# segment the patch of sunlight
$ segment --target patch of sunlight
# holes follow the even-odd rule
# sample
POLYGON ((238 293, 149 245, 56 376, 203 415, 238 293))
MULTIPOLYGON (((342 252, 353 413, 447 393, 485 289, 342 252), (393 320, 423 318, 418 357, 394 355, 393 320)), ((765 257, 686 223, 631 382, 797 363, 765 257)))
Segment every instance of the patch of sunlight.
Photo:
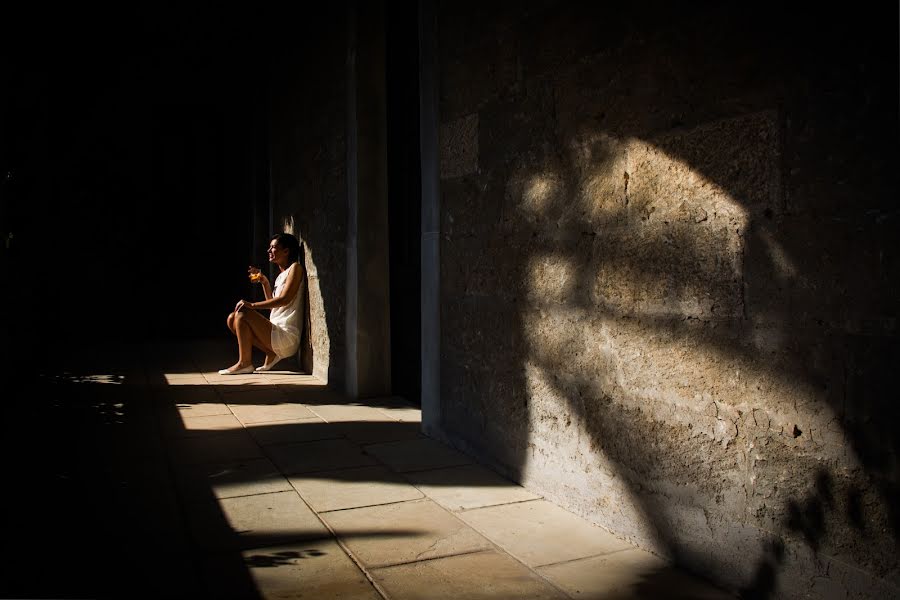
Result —
POLYGON ((524 183, 519 206, 522 210, 538 215, 545 213, 552 203, 554 199, 558 198, 562 189, 562 182, 556 174, 547 172, 530 176, 524 183))
MULTIPOLYGON (((736 199, 725 189, 686 160, 669 154, 656 143, 638 138, 629 137, 621 138, 602 132, 585 132, 569 145, 569 158, 577 178, 574 202, 580 205, 581 213, 592 222, 616 222, 627 225, 625 217, 644 222, 701 222, 709 220, 719 223, 729 222, 729 226, 743 228, 748 224, 748 213, 743 203, 736 199)), ((759 156, 777 156, 775 151, 765 152, 763 148, 759 156)), ((703 138, 702 132, 696 135, 703 138)))
POLYGON ((669 154, 656 144, 636 138, 629 138, 624 143, 624 179, 627 172, 627 188, 628 204, 635 217, 645 221, 660 222, 679 222, 703 226, 725 225, 743 230, 749 222, 749 212, 742 201, 686 160, 669 154))
MULTIPOLYGON (((747 241, 746 231, 752 214, 748 206, 769 198, 765 194, 749 199, 739 198, 714 177, 723 169, 719 156, 713 156, 708 167, 714 175, 707 174, 688 160, 666 152, 659 143, 630 137, 619 139, 605 135, 594 138, 592 153, 576 152, 579 196, 571 201, 581 204, 582 222, 577 224, 581 233, 590 231, 593 262, 588 272, 581 275, 595 303, 619 314, 639 317, 707 319, 738 318, 744 313, 742 281, 747 241), (593 165, 588 161, 594 156, 602 157, 593 165)), ((747 167, 748 172, 767 172, 775 154, 756 147, 747 161, 764 163, 756 169, 747 167)), ((739 181, 734 189, 742 190, 757 183, 739 181)), ((706 133, 695 133, 698 144, 704 143, 706 133)))
POLYGON ((783 280, 787 280, 795 278, 798 272, 797 267, 782 245, 767 231, 759 231, 760 237, 765 245, 776 276, 783 280))
POLYGON ((304 239, 303 243, 305 262, 305 266, 307 274, 310 324, 312 328, 318 328, 318 331, 314 329, 310 333, 313 349, 313 368, 312 375, 327 384, 329 368, 330 346, 330 332, 326 329, 327 317, 316 264, 314 250, 304 239))
POLYGON ((104 384, 121 385, 124 381, 124 375, 106 374, 76 374, 65 372, 60 376, 53 376, 56 380, 77 383, 104 384))
POLYGON ((578 280, 578 273, 575 266, 570 258, 560 253, 549 253, 532 256, 528 260, 527 271, 531 288, 532 299, 538 304, 564 302, 569 298, 573 288, 578 280))
POLYGON ((283 233, 286 233, 291 235, 295 235, 295 220, 293 216, 283 217, 282 224, 282 229, 283 233))
POLYGON ((186 386, 191 385, 209 385, 207 380, 201 373, 164 373, 163 376, 168 385, 186 386))
POLYGON ((99 374, 97 375, 89 375, 81 377, 83 382, 101 384, 107 384, 118 385, 123 383, 124 376, 119 375, 99 374))

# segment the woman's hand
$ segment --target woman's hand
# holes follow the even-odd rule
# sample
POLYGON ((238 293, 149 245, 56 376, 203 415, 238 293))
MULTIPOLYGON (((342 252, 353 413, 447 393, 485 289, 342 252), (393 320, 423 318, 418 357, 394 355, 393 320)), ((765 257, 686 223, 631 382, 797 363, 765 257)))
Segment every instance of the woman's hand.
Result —
POLYGON ((252 266, 248 266, 248 274, 251 282, 254 283, 268 284, 269 282, 266 276, 261 272, 259 268, 252 266))
POLYGON ((253 303, 240 299, 236 305, 234 311, 235 313, 240 312, 246 309, 254 309, 253 303))

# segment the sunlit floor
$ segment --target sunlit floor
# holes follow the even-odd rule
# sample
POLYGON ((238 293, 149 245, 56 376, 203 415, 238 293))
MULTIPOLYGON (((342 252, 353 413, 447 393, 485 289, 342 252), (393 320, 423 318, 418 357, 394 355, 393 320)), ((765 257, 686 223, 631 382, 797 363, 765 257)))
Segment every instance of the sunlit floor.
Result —
POLYGON ((729 596, 504 479, 464 455, 420 434, 420 410, 399 397, 353 402, 330 391, 318 379, 289 370, 240 376, 220 376, 215 371, 234 360, 228 344, 161 345, 83 352, 6 393, 5 439, 8 477, 4 495, 4 575, 0 597, 383 598, 720 598, 729 596))

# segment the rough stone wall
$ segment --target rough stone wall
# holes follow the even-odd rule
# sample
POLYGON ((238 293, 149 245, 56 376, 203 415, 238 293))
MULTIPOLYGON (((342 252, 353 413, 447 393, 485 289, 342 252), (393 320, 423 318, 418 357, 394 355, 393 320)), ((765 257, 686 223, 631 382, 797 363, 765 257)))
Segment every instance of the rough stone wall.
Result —
POLYGON ((313 374, 341 386, 345 369, 346 241, 347 208, 346 191, 346 14, 340 6, 329 11, 323 9, 316 17, 313 31, 295 30, 296 24, 306 22, 286 19, 279 24, 286 29, 273 31, 273 35, 281 34, 284 46, 276 46, 278 59, 272 66, 271 93, 270 139, 275 228, 292 219, 295 231, 305 244, 313 374))
POLYGON ((897 414, 891 371, 898 363, 897 143, 898 123, 896 10, 879 15, 815 14, 796 19, 759 8, 648 6, 629 9, 544 2, 521 5, 444 3, 440 8, 442 432, 459 446, 565 507, 750 597, 895 597, 900 594, 897 414))

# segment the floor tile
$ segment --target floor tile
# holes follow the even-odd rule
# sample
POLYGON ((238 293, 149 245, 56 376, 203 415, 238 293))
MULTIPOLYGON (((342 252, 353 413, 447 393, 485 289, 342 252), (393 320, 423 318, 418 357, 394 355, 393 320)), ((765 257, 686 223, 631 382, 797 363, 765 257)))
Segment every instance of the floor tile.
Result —
POLYGON ((453 515, 430 500, 423 500, 324 513, 322 517, 332 528, 358 559, 367 567, 379 567, 491 549, 491 543, 453 515))
POLYGON ((406 472, 470 464, 470 458, 433 439, 424 438, 417 439, 369 445, 365 447, 366 452, 374 456, 397 472, 406 472))
POLYGON ((181 464, 224 463, 263 457, 261 449, 245 431, 239 430, 188 438, 174 438, 169 441, 170 452, 175 462, 181 464))
POLYGON ((232 411, 237 418, 245 424, 292 420, 307 418, 315 418, 315 415, 308 408, 301 404, 291 403, 284 403, 282 404, 265 404, 261 405, 243 404, 229 404, 232 411))
POLYGON ((206 499, 212 496, 218 499, 293 490, 289 482, 267 458, 261 458, 232 463, 199 465, 178 469, 178 477, 179 485, 186 499, 206 499))
POLYGON ((690 599, 703 600, 726 600, 734 597, 682 571, 672 568, 662 559, 640 549, 634 548, 593 558, 539 568, 539 572, 573 597, 586 600, 605 599, 623 600, 652 598, 662 600, 690 599))
POLYGON ((318 473, 311 475, 290 477, 290 482, 298 492, 316 511, 321 512, 411 500, 422 498, 422 493, 395 473, 381 466, 365 467, 318 473))
MULTIPOLYGON (((203 598, 227 600, 260 599, 261 596, 241 550, 220 551, 212 553, 206 553, 198 558, 200 577, 205 593, 199 596, 203 598)), ((277 549, 260 549, 259 552, 277 552, 277 549)), ((251 554, 256 551, 247 551, 251 554)))
POLYGON ((380 407, 377 409, 391 418, 399 421, 413 423, 421 423, 421 411, 418 407, 398 408, 388 408, 380 407))
MULTIPOLYGON (((208 402, 212 398, 216 396, 216 390, 210 387, 208 383, 199 383, 196 385, 172 385, 167 382, 164 376, 160 375, 155 378, 161 385, 153 385, 151 390, 154 397, 160 400, 165 400, 170 399, 174 401, 189 400, 208 402)), ((150 380, 155 380, 152 375, 150 380)))
POLYGON ((228 406, 222 402, 194 403, 179 402, 176 406, 179 413, 183 418, 193 418, 206 416, 225 415, 232 414, 228 406))
POLYGON ((242 430, 244 425, 231 414, 227 414, 193 417, 183 417, 179 414, 170 413, 160 419, 164 435, 171 437, 193 437, 232 430, 242 430))
POLYGON ((527 565, 534 567, 633 548, 629 543, 614 536, 602 528, 592 526, 583 519, 547 501, 536 500, 459 512, 460 518, 527 565))
POLYGON ((375 408, 363 405, 343 404, 325 404, 323 405, 309 405, 310 410, 323 419, 329 422, 337 422, 356 421, 360 422, 395 421, 392 418, 375 408))
POLYGON ((172 406, 181 404, 190 405, 213 404, 222 402, 219 396, 212 388, 205 386, 169 386, 167 385, 161 388, 157 388, 152 391, 152 396, 155 402, 164 405, 172 406))
POLYGON ((403 440, 420 439, 424 437, 421 431, 421 424, 417 422, 383 421, 374 422, 339 422, 334 424, 348 439, 362 445, 403 440))
POLYGON ((393 396, 391 397, 367 399, 367 404, 379 410, 394 419, 407 422, 421 422, 421 407, 399 396, 393 396))
POLYGON ((327 540, 262 548, 246 551, 228 563, 221 558, 208 560, 205 570, 210 598, 218 598, 307 599, 381 600, 381 597, 360 570, 334 541, 327 540), (223 577, 223 572, 237 574, 230 578, 223 577))
POLYGON ((219 393, 225 402, 231 405, 238 405, 242 404, 253 405, 274 405, 292 402, 290 398, 276 386, 265 384, 250 386, 222 386, 217 388, 219 393))
POLYGON ((204 376, 198 373, 168 373, 161 376, 169 386, 183 386, 204 385, 208 385, 208 382, 204 376))
POLYGON ((512 482, 479 465, 467 465, 459 467, 409 473, 404 476, 428 496, 443 506, 454 511, 515 502, 538 499, 538 495, 532 493, 512 482))
POLYGON ((385 589, 392 600, 457 600, 463 598, 467 600, 527 599, 534 600, 564 600, 566 596, 521 564, 508 556, 494 551, 476 553, 424 561, 372 570, 373 577, 385 589))
POLYGON ((266 452, 284 474, 295 474, 371 465, 376 462, 373 458, 364 454, 358 446, 346 440, 339 439, 280 445, 266 446, 266 452))
POLYGON ((244 392, 258 392, 266 390, 276 391, 274 386, 264 379, 253 375, 241 376, 227 377, 223 376, 218 379, 211 379, 207 377, 210 382, 210 386, 218 393, 223 394, 236 394, 244 392))
POLYGON ((261 445, 283 444, 310 441, 341 438, 343 435, 336 425, 327 423, 316 417, 311 418, 280 421, 268 423, 252 423, 247 425, 247 432, 261 445))
POLYGON ((294 491, 222 499, 205 503, 187 505, 188 519, 196 542, 205 549, 217 550, 258 548, 285 543, 305 543, 330 539, 331 535, 315 515, 294 491))

